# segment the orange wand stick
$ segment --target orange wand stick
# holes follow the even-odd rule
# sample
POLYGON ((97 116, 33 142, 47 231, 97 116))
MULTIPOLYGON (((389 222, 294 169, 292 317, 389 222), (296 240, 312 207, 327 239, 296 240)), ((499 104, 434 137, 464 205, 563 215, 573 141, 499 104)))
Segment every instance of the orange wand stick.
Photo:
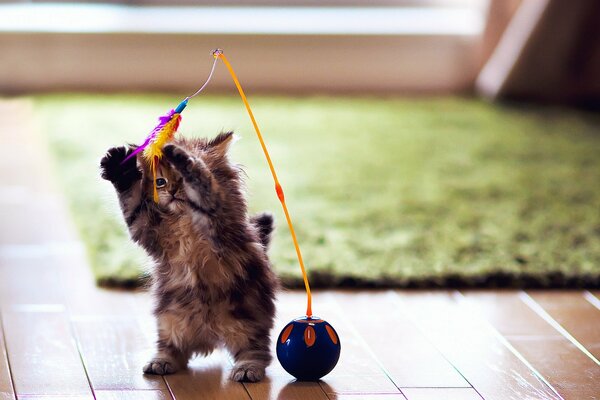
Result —
POLYGON ((297 256, 302 273, 307 295, 307 306, 306 317, 312 317, 312 298, 309 284, 302 256, 293 225, 286 203, 283 190, 278 180, 277 175, 268 151, 259 128, 245 94, 235 73, 231 65, 221 49, 213 50, 213 56, 222 60, 227 68, 242 99, 253 125, 261 146, 266 158, 275 184, 275 189, 282 206, 295 248, 297 256))

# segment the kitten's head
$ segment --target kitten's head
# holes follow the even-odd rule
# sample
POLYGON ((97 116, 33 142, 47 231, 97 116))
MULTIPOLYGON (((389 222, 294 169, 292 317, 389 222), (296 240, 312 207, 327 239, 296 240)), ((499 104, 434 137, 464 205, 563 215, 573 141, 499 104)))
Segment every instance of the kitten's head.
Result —
MULTIPOLYGON (((211 172, 219 187, 224 190, 240 188, 238 169, 228 161, 227 153, 230 145, 233 140, 233 132, 219 134, 215 139, 198 138, 188 139, 181 137, 174 139, 172 143, 183 148, 191 155, 202 160, 211 172)), ((157 170, 156 185, 159 199, 158 204, 160 208, 175 213, 181 213, 190 207, 189 200, 183 185, 183 179, 181 175, 164 157, 159 163, 157 170)), ((143 186, 144 194, 149 198, 153 198, 153 177, 148 163, 142 162, 145 178, 143 186)))

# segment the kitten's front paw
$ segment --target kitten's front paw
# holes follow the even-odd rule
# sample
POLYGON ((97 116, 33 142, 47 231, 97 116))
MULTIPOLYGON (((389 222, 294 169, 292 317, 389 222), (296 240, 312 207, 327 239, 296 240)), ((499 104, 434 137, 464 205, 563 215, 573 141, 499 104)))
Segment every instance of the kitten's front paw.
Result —
POLYGON ((257 382, 263 379, 265 375, 265 368, 261 366, 253 365, 245 365, 243 366, 234 367, 231 372, 231 379, 238 382, 257 382))
POLYGON ((169 361, 164 359, 154 359, 149 362, 143 367, 143 372, 146 374, 164 375, 176 373, 178 369, 175 365, 175 363, 169 361))
POLYGON ((178 146, 173 144, 168 144, 164 146, 163 151, 164 157, 176 168, 181 172, 191 172, 194 162, 194 160, 185 150, 178 146))
POLYGON ((136 161, 136 157, 132 157, 123 163, 123 161, 132 153, 134 149, 123 146, 110 148, 100 162, 101 176, 102 178, 111 182, 116 186, 118 190, 124 190, 130 187, 134 181, 141 179, 142 175, 141 171, 137 168, 136 161))

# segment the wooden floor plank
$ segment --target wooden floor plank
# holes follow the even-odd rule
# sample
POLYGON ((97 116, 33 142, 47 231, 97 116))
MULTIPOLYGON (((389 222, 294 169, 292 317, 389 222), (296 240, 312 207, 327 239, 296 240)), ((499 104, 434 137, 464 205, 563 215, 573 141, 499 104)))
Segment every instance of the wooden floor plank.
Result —
MULTIPOLYGON (((116 317, 136 317, 153 318, 148 306, 141 312, 138 303, 138 293, 130 291, 114 289, 95 288, 92 290, 75 290, 67 294, 70 315, 76 318, 83 317, 105 317, 109 318, 116 317)), ((147 294, 139 294, 143 296, 147 294)))
MULTIPOLYGON (((397 387, 384 370, 376 357, 365 344, 364 340, 349 322, 350 318, 346 318, 342 316, 344 312, 339 306, 336 300, 338 295, 325 292, 314 294, 313 299, 315 306, 314 311, 318 317, 324 318, 336 329, 341 341, 342 351, 337 365, 332 372, 322 378, 321 385, 326 393, 332 397, 342 394, 368 393, 397 394, 401 393, 397 387)), ((288 297, 280 303, 282 307, 299 310, 304 306, 305 294, 300 292, 297 298, 288 297)))
POLYGON ((17 400, 88 400, 90 397, 83 395, 50 395, 19 395, 17 400))
POLYGON ((154 389, 168 391, 164 381, 161 376, 146 375, 142 373, 142 368, 152 355, 154 351, 154 341, 145 333, 141 323, 137 318, 123 317, 79 317, 72 320, 82 357, 87 369, 89 379, 94 390, 131 390, 154 389))
POLYGON ((69 217, 60 197, 48 195, 43 195, 46 196, 35 201, 27 201, 17 204, 12 204, 8 207, 0 207, 0 220, 4 226, 0 230, 0 242, 2 246, 11 245, 40 245, 50 246, 57 243, 63 242, 67 242, 72 239, 72 232, 69 226, 62 221, 68 221, 69 217), (35 221, 35 229, 33 229, 29 223, 24 223, 24 221, 35 221))
POLYGON ((152 303, 150 293, 143 291, 98 288, 87 259, 84 254, 71 254, 62 256, 61 271, 62 284, 65 289, 65 295, 70 315, 74 317, 99 316, 111 317, 116 316, 129 316, 153 318, 152 313, 152 303))
POLYGON ((530 291, 529 294, 533 300, 539 304, 544 310, 578 342, 597 359, 600 359, 600 311, 584 297, 581 291, 530 291))
POLYGON ((0 254, 0 305, 6 306, 16 304, 59 304, 64 303, 64 294, 56 257, 50 257, 36 256, 24 258, 11 257, 0 254))
POLYGON ((520 292, 510 291, 509 292, 465 293, 464 303, 468 304, 471 309, 478 310, 481 316, 487 317, 494 326, 509 342, 559 393, 566 400, 575 400, 596 399, 600 393, 600 367, 541 317, 529 306, 524 302, 520 292), (517 326, 513 323, 515 319, 523 322, 517 326))
POLYGON ((0 310, 0 400, 14 400, 15 396, 8 359, 5 343, 1 309, 0 310))
POLYGON ((415 322, 423 333, 458 370, 485 400, 559 399, 560 397, 506 345, 502 338, 489 324, 456 303, 449 294, 441 292, 419 292, 415 293, 397 292, 398 311, 415 322))
POLYGON ((600 292, 598 292, 584 291, 583 295, 586 300, 595 307, 599 310, 600 310, 600 292))
POLYGON ((402 317, 397 311, 397 305, 390 300, 390 292, 337 292, 335 297, 344 314, 364 339, 398 387, 471 387, 467 381, 459 373, 407 318, 402 317))
POLYGON ((20 399, 23 395, 34 395, 79 396, 85 398, 93 398, 86 374, 77 349, 65 312, 59 308, 52 310, 47 305, 46 312, 37 312, 35 308, 27 310, 21 309, 3 309, 2 315, 9 361, 11 366, 16 393, 20 399))
POLYGON ((480 395, 472 388, 406 388, 402 390, 408 400, 481 400, 480 395))
POLYGON ((476 306, 478 301, 487 307, 481 310, 486 311, 484 316, 499 332, 508 337, 531 336, 531 332, 536 332, 536 336, 551 338, 561 338, 560 333, 555 330, 542 319, 537 316, 532 310, 528 309, 518 297, 519 291, 463 291, 464 299, 469 300, 470 306, 476 306), (493 303, 497 303, 497 307, 490 307, 493 303))
POLYGON ((299 382, 292 378, 288 378, 281 376, 268 376, 265 380, 258 383, 251 383, 245 385, 250 395, 253 400, 304 400, 308 399, 315 400, 329 400, 317 382, 299 382))
POLYGON ((336 369, 322 379, 321 386, 327 395, 333 397, 344 394, 359 394, 363 393, 376 394, 401 394, 401 392, 393 383, 390 378, 383 373, 376 375, 347 375, 345 368, 336 369))
POLYGON ((220 350, 207 357, 198 357, 190 362, 188 369, 165 377, 167 383, 177 400, 210 400, 214 399, 233 400, 238 400, 251 399, 242 384, 228 380, 231 367, 226 354, 220 350))
POLYGON ((171 394, 167 391, 157 390, 126 390, 122 391, 102 390, 95 390, 96 400, 171 400, 172 398, 171 394))
POLYGON ((384 394, 382 393, 376 394, 370 393, 372 394, 341 394, 330 397, 330 400, 406 400, 405 396, 401 394, 384 394))

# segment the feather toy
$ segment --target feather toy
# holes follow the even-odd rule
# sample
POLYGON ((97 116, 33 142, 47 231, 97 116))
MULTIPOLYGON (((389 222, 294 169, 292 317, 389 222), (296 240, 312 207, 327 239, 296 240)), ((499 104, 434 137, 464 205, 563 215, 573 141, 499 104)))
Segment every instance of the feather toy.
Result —
POLYGON ((158 203, 158 193, 156 185, 156 180, 158 164, 163 155, 162 150, 165 144, 172 140, 179 126, 181 119, 181 113, 187 104, 187 99, 181 102, 177 108, 170 111, 166 115, 159 117, 159 123, 151 132, 143 143, 122 162, 124 162, 142 152, 144 158, 150 165, 153 176, 153 200, 158 203))
POLYGON ((213 75, 218 58, 219 50, 215 50, 213 53, 214 60, 212 68, 206 81, 194 94, 185 98, 178 106, 159 118, 159 123, 150 133, 141 145, 127 157, 123 160, 122 164, 142 151, 144 160, 149 163, 153 176, 153 200, 158 203, 158 193, 156 185, 156 179, 158 166, 163 154, 162 150, 165 145, 174 138, 181 120, 181 113, 186 107, 189 100, 197 95, 207 86, 213 75))

